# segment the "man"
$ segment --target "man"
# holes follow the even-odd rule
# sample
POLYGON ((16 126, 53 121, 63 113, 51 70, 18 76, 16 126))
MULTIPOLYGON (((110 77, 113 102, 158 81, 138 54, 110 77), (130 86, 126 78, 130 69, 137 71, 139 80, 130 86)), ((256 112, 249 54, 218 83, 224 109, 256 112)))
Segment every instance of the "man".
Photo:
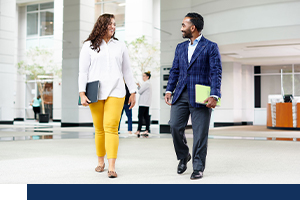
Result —
POLYGON ((165 101, 168 105, 171 105, 171 113, 169 122, 177 159, 180 160, 177 170, 178 175, 184 173, 187 168, 187 163, 191 158, 184 131, 191 113, 193 133, 193 149, 192 153, 193 171, 190 178, 193 180, 202 178, 206 160, 207 150, 208 133, 212 108, 215 108, 218 100, 221 96, 220 92, 222 71, 220 55, 217 44, 210 41, 203 37, 201 33, 204 24, 203 17, 197 13, 188 13, 183 20, 181 29, 183 38, 188 38, 189 40, 178 44, 176 48, 175 55, 166 90, 165 101), (197 104, 195 101, 195 84, 207 85, 211 87, 211 91, 210 96, 204 102, 206 104, 197 104), (171 97, 174 90, 173 98, 171 104, 171 97))

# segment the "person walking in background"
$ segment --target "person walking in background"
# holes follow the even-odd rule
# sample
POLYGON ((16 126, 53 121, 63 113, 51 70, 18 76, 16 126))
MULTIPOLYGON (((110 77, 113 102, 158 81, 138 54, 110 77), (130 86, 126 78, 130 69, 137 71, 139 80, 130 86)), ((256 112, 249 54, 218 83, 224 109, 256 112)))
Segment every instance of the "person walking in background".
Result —
POLYGON ((115 170, 115 164, 118 151, 119 141, 118 128, 125 98, 126 92, 124 84, 124 80, 130 91, 130 96, 128 102, 130 110, 134 107, 136 100, 136 87, 133 75, 131 70, 128 52, 125 43, 119 41, 114 37, 116 27, 114 14, 102 14, 97 20, 91 33, 84 43, 80 52, 79 65, 79 79, 78 77, 79 92, 81 99, 81 105, 90 107, 91 112, 95 129, 95 135, 96 153, 98 157, 98 164, 94 171, 99 172, 103 172, 105 167, 104 156, 107 155, 109 165, 108 170, 108 178, 116 178, 117 174, 115 170), (89 104, 90 100, 85 95, 87 82, 99 80, 100 84, 98 95, 98 102, 89 104))
POLYGON ((122 116, 124 112, 125 111, 128 121, 128 133, 131 134, 132 134, 132 110, 128 108, 131 106, 128 104, 129 96, 130 98, 130 93, 128 88, 126 84, 125 85, 126 93, 123 109, 121 115, 119 127, 118 131, 120 128, 120 127, 122 116))
POLYGON ((150 126, 149 107, 151 106, 152 94, 152 89, 150 81, 151 73, 150 71, 144 73, 142 78, 143 78, 144 83, 141 85, 138 83, 137 82, 138 88, 138 93, 140 94, 139 101, 138 123, 137 133, 136 131, 135 135, 136 133, 138 137, 140 137, 141 127, 142 129, 143 120, 145 120, 146 125, 146 129, 143 135, 147 137, 149 132, 150 132, 150 126))
POLYGON ((220 90, 222 73, 221 58, 217 44, 206 39, 201 33, 204 23, 203 17, 197 13, 188 13, 183 20, 181 29, 183 38, 190 39, 177 45, 172 67, 170 71, 165 97, 165 102, 171 106, 170 120, 169 122, 175 150, 177 157, 180 161, 177 168, 177 174, 183 174, 187 168, 187 163, 191 158, 185 135, 185 130, 190 114, 191 114, 193 133, 193 149, 192 153, 193 171, 190 178, 193 180, 202 178, 205 167, 207 151, 208 133, 212 108, 216 106, 218 100, 221 96, 220 90), (210 96, 204 102, 208 105, 198 104, 195 101, 195 84, 199 84, 211 87, 210 96), (173 98, 171 103, 171 97, 174 90, 173 98))
POLYGON ((40 111, 40 107, 41 103, 42 99, 41 101, 41 97, 39 94, 37 97, 33 99, 31 104, 33 108, 34 114, 34 118, 37 122, 38 117, 36 116, 39 115, 40 111))

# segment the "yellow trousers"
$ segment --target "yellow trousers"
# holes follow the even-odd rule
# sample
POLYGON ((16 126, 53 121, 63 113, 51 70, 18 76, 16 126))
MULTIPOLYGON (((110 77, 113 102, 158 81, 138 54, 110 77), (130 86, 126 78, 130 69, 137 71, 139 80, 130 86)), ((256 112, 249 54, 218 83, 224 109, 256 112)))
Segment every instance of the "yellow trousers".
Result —
POLYGON ((118 150, 119 142, 118 128, 123 107, 125 98, 109 97, 105 100, 100 100, 97 102, 89 105, 91 112, 95 129, 95 138, 96 150, 97 156, 102 157, 107 154, 107 159, 117 158, 117 154, 118 150))

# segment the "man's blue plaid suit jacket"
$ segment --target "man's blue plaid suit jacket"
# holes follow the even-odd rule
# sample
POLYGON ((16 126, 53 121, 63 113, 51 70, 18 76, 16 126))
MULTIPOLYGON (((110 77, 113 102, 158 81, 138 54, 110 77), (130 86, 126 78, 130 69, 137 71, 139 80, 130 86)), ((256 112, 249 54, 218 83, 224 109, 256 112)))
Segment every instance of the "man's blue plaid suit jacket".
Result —
POLYGON ((208 40, 202 36, 192 56, 190 63, 188 63, 188 49, 189 41, 183 42, 177 45, 174 59, 172 67, 170 71, 168 82, 166 90, 167 91, 173 92, 172 104, 176 103, 183 90, 186 84, 188 92, 190 104, 194 107, 202 107, 205 105, 197 104, 195 101, 195 85, 198 84, 209 86, 211 87, 211 95, 215 95, 221 98, 221 91, 220 93, 222 73, 221 59, 219 51, 217 44, 213 42, 208 40))

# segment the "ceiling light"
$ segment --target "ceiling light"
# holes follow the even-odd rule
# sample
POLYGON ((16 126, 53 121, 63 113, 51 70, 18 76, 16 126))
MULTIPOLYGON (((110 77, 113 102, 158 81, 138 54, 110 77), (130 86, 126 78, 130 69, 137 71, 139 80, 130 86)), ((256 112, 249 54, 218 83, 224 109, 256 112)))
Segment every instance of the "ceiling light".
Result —
POLYGON ((254 48, 265 47, 269 47, 284 46, 291 46, 300 45, 300 43, 290 43, 288 44, 278 44, 264 45, 250 46, 245 47, 248 48, 254 48))
POLYGON ((122 3, 118 4, 118 6, 125 6, 127 4, 125 3, 122 3))
POLYGON ((221 53, 221 55, 229 55, 227 56, 234 55, 239 55, 236 53, 221 53))

